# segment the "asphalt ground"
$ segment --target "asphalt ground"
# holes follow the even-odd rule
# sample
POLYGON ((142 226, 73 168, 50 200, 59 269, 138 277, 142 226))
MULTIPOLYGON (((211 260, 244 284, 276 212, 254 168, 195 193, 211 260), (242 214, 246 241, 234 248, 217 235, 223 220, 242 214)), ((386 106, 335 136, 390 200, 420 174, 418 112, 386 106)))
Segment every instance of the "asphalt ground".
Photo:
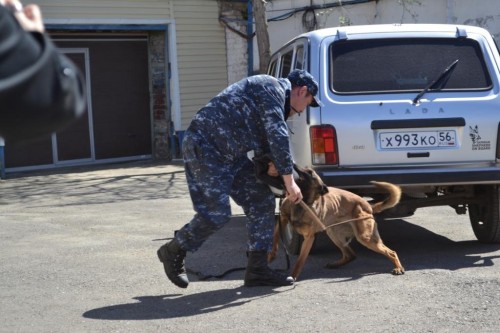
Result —
MULTIPOLYGON (((142 162, 107 166, 11 175, 0 183, 0 332, 328 332, 497 332, 500 306, 500 246, 476 243, 466 216, 457 216, 450 207, 423 208, 410 218, 387 220, 379 223, 381 235, 387 245, 397 251, 407 271, 404 276, 392 276, 390 261, 355 244, 359 259, 338 270, 324 270, 323 265, 338 258, 339 252, 325 239, 319 238, 299 280, 294 286, 276 288, 266 287, 244 288, 243 282, 244 271, 237 270, 220 279, 200 280, 198 276, 190 274, 191 283, 187 289, 179 289, 167 280, 156 254, 157 248, 167 241, 193 214, 181 163, 163 164, 142 162)), ((204 244, 198 252, 188 254, 187 268, 205 275, 216 275, 230 269, 244 267, 246 263, 244 217, 235 205, 231 221, 204 244)), ((286 269, 285 253, 281 252, 273 268, 286 269)))

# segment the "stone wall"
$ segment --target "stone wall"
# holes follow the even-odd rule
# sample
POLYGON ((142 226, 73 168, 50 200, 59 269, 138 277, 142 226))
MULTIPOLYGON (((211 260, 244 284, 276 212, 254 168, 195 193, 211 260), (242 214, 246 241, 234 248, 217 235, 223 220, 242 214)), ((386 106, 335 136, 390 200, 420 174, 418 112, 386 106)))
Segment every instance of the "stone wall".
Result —
POLYGON ((150 84, 152 111, 153 155, 154 159, 165 159, 170 160, 172 157, 170 147, 171 117, 169 109, 167 80, 166 55, 165 53, 166 47, 165 43, 166 39, 164 30, 159 32, 149 32, 149 39, 150 73, 150 84))

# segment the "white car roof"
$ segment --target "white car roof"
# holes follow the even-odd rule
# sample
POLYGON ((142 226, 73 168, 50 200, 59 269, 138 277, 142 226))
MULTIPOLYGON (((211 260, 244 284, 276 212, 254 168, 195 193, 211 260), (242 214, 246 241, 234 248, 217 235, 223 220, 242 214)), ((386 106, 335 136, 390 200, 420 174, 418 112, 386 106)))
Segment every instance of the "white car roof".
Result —
POLYGON ((439 34, 464 34, 463 37, 470 33, 474 33, 489 36, 488 31, 482 28, 474 26, 450 24, 380 24, 376 25, 368 25, 348 26, 334 27, 315 30, 307 33, 302 34, 297 37, 305 37, 318 42, 325 38, 337 35, 338 33, 345 34, 349 39, 349 36, 360 35, 366 35, 365 38, 372 34, 379 36, 379 34, 387 34, 387 37, 402 34, 409 36, 416 34, 421 37, 427 33, 431 36, 435 36, 439 34))

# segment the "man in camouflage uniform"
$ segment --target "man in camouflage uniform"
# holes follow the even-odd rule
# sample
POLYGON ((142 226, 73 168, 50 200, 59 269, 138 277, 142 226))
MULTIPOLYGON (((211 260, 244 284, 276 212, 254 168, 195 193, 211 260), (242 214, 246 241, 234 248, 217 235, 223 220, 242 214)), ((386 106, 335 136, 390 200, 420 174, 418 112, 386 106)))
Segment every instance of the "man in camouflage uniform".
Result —
POLYGON ((208 237, 227 223, 231 218, 230 197, 242 207, 247 217, 248 246, 248 263, 245 276, 245 286, 269 285, 278 286, 294 284, 292 278, 270 269, 267 265, 267 253, 271 250, 274 224, 275 204, 275 196, 267 185, 257 181, 253 164, 247 156, 248 152, 253 150, 256 156, 266 154, 270 155, 279 174, 283 177, 288 198, 298 203, 302 199, 302 195, 293 178, 293 163, 289 145, 288 129, 285 121, 288 117, 301 112, 308 106, 319 106, 317 98, 318 84, 310 74, 303 70, 293 70, 285 80, 266 75, 258 75, 246 78, 231 85, 214 98, 195 115, 185 134, 183 142, 183 154, 188 185, 194 209, 196 213, 192 220, 176 233, 174 239, 160 248, 157 253, 168 277, 174 284, 185 289, 189 283, 186 273, 184 262, 186 251, 195 252, 208 237))

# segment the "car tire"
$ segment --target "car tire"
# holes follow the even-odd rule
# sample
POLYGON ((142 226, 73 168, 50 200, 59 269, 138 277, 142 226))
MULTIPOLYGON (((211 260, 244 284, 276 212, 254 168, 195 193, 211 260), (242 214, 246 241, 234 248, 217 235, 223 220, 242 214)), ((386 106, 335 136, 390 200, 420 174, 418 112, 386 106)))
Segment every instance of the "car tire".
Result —
POLYGON ((475 187, 476 196, 483 197, 485 203, 471 204, 468 205, 470 222, 474 233, 479 242, 486 243, 500 243, 500 185, 481 185, 475 187))

